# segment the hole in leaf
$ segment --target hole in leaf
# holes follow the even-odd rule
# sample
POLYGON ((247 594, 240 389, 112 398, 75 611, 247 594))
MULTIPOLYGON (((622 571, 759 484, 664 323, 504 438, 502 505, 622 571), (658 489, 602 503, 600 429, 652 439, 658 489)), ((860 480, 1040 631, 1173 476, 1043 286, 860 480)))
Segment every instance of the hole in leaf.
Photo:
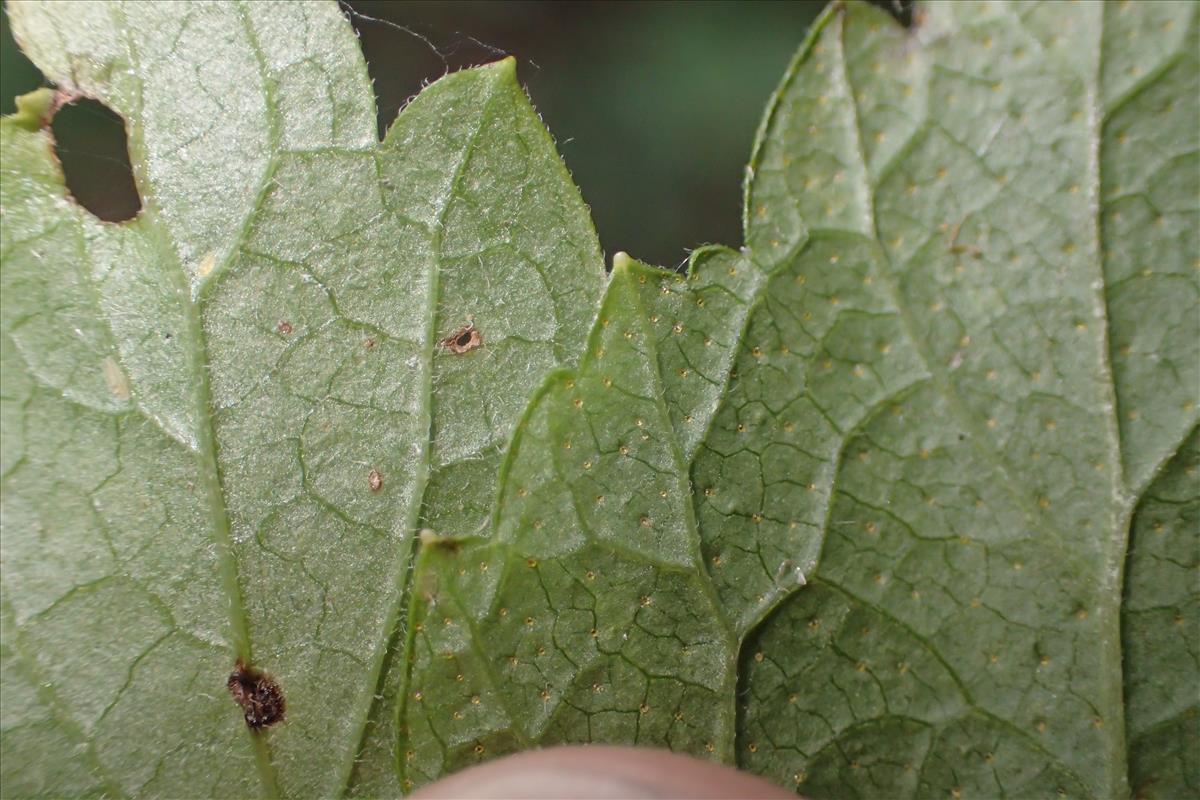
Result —
POLYGON ((141 200, 134 181, 129 155, 126 127, 123 119, 102 103, 88 98, 79 98, 58 109, 51 122, 56 154, 61 164, 67 188, 76 202, 101 220, 112 222, 122 222, 134 218, 141 210, 141 200))
POLYGON ((456 355, 464 354, 479 347, 483 344, 483 336, 473 323, 469 323, 441 341, 440 345, 456 355))

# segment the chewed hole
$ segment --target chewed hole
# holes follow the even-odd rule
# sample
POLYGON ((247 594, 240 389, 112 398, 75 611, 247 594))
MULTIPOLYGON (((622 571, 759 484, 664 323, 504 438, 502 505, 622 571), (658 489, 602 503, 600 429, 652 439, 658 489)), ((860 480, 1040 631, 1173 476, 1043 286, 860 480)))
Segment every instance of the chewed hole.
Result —
POLYGON ((123 222, 133 218, 141 211, 142 204, 134 179, 128 149, 127 129, 123 118, 103 104, 93 99, 78 98, 58 109, 50 122, 56 155, 61 164, 67 188, 72 198, 81 206, 100 219, 109 222, 123 222))
POLYGON ((475 327, 473 323, 469 323, 445 338, 439 343, 442 347, 457 355, 465 354, 483 345, 483 336, 481 331, 475 327))

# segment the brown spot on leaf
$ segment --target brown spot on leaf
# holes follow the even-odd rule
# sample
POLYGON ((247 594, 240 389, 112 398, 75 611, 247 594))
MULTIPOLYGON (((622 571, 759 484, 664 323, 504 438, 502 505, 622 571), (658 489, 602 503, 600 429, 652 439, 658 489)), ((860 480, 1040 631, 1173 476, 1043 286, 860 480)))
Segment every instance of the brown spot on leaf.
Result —
POLYGON ((439 343, 442 347, 457 355, 464 354, 483 345, 483 335, 471 322, 445 338, 439 343))
POLYGON ((373 492, 378 492, 382 488, 383 480, 381 473, 377 469, 372 469, 369 474, 368 479, 369 488, 373 492))
POLYGON ((372 338, 366 338, 363 343, 364 348, 369 349, 367 350, 373 349, 376 345, 376 341, 372 338))
POLYGON ((243 710, 246 724, 252 731, 259 731, 284 719, 286 704, 282 691, 276 682, 259 670, 247 666, 239 659, 227 682, 227 687, 231 695, 243 710))
POLYGON ((280 321, 276 328, 277 332, 283 335, 287 335, 293 332, 293 327, 291 323, 287 321, 280 321))

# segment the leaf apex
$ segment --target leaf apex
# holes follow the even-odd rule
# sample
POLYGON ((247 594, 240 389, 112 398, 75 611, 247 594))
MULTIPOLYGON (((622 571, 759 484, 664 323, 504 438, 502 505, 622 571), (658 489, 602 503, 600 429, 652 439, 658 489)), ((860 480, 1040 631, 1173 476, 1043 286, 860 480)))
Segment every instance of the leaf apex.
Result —
POLYGON ((509 55, 497 61, 484 65, 480 69, 493 72, 496 78, 500 80, 516 82, 516 60, 514 56, 509 55))

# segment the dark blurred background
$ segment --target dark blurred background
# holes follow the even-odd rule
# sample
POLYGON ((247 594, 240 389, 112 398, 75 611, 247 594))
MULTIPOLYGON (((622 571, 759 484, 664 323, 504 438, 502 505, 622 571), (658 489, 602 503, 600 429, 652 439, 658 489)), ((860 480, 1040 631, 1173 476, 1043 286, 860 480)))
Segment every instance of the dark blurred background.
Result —
MULTIPOLYGON (((692 247, 709 242, 740 245, 741 178, 765 104, 823 0, 717 2, 398 2, 351 0, 341 5, 360 35, 377 95, 381 130, 387 126, 407 99, 447 71, 513 54, 518 60, 518 73, 592 210, 604 251, 626 250, 638 258, 666 266, 678 265, 692 247)), ((61 111, 53 125, 72 191, 93 211, 110 218, 127 217, 137 201, 112 188, 127 183, 120 121, 95 104, 61 111)), ((0 100, 3 113, 12 113, 14 97, 40 86, 44 79, 15 48, 5 16, 0 44, 0 100)))

